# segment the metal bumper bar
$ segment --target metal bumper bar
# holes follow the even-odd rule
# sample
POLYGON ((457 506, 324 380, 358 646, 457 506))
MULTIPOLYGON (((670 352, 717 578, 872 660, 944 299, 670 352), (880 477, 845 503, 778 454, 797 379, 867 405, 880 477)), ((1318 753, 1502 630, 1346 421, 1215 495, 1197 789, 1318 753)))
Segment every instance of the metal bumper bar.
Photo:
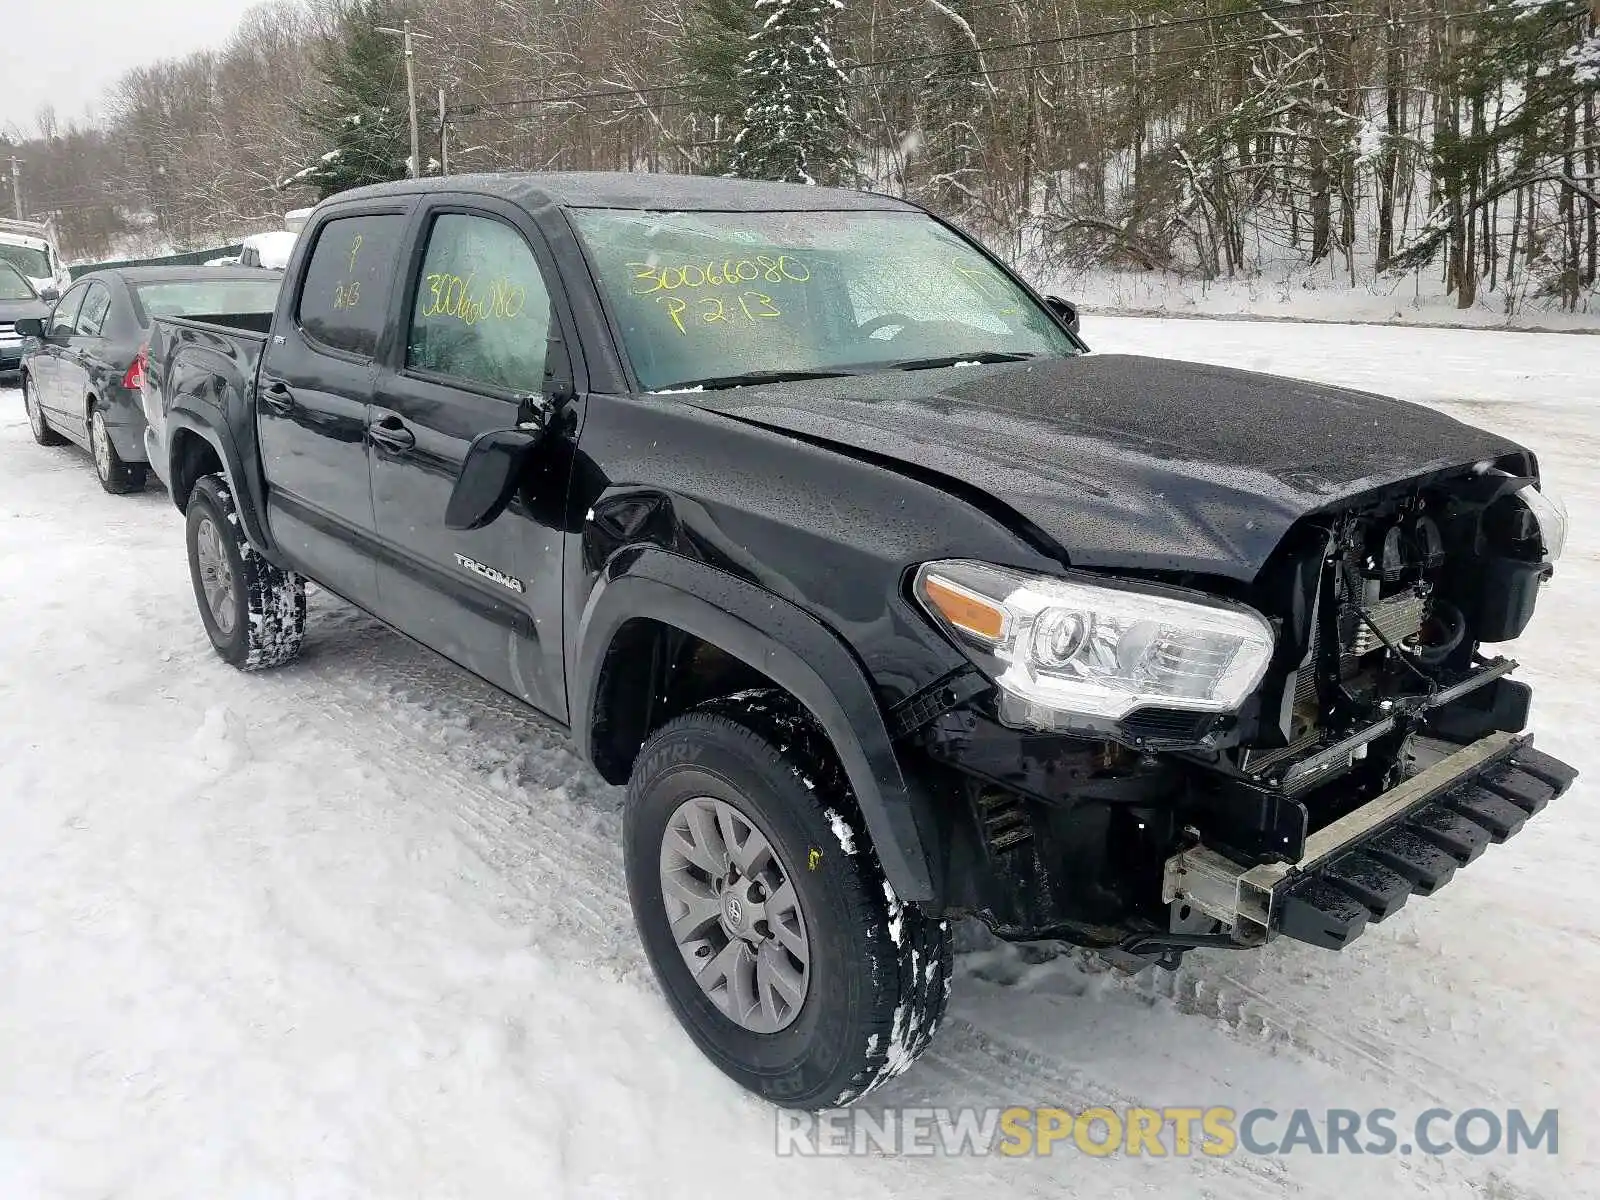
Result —
POLYGON ((1194 908, 1225 925, 1239 945, 1259 944, 1279 934, 1331 949, 1343 948, 1370 923, 1394 914, 1412 894, 1430 895, 1493 842, 1503 842, 1571 785, 1577 774, 1573 768, 1531 748, 1531 735, 1496 732, 1455 751, 1308 837, 1299 862, 1246 867, 1200 844, 1174 856, 1165 865, 1162 899, 1171 906, 1194 908))

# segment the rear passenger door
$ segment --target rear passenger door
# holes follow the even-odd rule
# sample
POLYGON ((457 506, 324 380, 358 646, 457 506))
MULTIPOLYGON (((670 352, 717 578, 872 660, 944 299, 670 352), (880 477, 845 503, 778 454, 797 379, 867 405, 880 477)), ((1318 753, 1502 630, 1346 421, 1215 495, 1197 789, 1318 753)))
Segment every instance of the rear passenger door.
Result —
POLYGON ((376 607, 375 536, 366 434, 376 359, 389 327, 396 275, 408 217, 403 209, 363 210, 336 209, 311 232, 311 253, 295 287, 286 289, 260 368, 256 404, 258 440, 267 487, 268 520, 275 540, 298 569, 330 589, 368 609, 376 607))
POLYGON ((443 524, 447 504, 470 444, 482 433, 516 426, 519 396, 543 392, 550 332, 570 327, 554 296, 556 276, 541 238, 515 210, 480 201, 466 207, 439 199, 423 213, 409 271, 400 343, 379 376, 371 417, 373 498, 378 531, 386 546, 380 577, 381 613, 387 621, 478 674, 563 721, 566 715, 562 644, 561 533, 549 523, 564 499, 570 459, 556 450, 542 457, 528 484, 500 517, 481 530, 453 531, 443 524))

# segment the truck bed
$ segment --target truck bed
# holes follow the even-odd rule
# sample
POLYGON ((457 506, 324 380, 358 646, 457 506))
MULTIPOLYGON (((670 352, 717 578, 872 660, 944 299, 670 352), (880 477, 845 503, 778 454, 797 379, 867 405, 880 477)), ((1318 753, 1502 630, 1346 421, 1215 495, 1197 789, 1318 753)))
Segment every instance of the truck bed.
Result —
POLYGON ((186 396, 203 397, 226 412, 230 421, 248 422, 248 398, 253 394, 256 371, 266 346, 272 314, 250 313, 226 313, 187 317, 156 317, 151 324, 142 401, 147 424, 145 443, 147 457, 159 476, 169 485, 169 411, 186 396))

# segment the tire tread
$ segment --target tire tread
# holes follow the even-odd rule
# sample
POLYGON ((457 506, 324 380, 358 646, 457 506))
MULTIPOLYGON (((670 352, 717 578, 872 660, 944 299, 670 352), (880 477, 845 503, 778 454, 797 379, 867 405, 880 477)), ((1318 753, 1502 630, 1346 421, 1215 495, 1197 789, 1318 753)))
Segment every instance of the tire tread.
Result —
POLYGON ((243 671, 265 670, 284 665, 299 656, 306 628, 307 606, 304 578, 271 564, 250 545, 241 532, 236 507, 225 477, 215 472, 197 480, 189 500, 191 507, 200 496, 218 511, 238 549, 242 567, 238 582, 245 590, 246 634, 242 654, 223 656, 243 671))
POLYGON ((875 987, 853 1074, 837 1094, 809 1107, 828 1108, 851 1104, 905 1072, 929 1046, 944 1016, 951 986, 952 940, 948 920, 924 914, 916 905, 901 902, 889 885, 844 770, 826 734, 808 711, 779 689, 757 689, 715 699, 662 727, 653 738, 669 735, 687 722, 717 721, 731 737, 744 742, 751 757, 797 777, 825 822, 836 812, 850 826, 856 851, 846 856, 854 868, 857 886, 847 891, 854 920, 868 933, 869 972, 875 987))

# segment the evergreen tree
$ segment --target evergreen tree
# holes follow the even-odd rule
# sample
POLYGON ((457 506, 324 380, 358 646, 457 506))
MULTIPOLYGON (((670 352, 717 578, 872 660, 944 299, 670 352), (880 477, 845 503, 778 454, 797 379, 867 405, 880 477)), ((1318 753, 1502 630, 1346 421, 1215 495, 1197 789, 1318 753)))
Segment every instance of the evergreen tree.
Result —
POLYGON ((324 87, 318 97, 301 112, 304 126, 318 148, 318 158, 284 182, 316 186, 320 199, 348 189, 405 177, 409 152, 409 130, 402 41, 391 34, 379 32, 380 28, 399 29, 405 17, 404 5, 394 0, 344 0, 333 37, 320 51, 324 87))
POLYGON ((722 135, 710 165, 717 174, 729 171, 732 165, 731 140, 742 126, 747 99, 740 76, 750 49, 750 39, 756 28, 755 12, 749 0, 694 0, 688 19, 688 36, 683 52, 700 126, 697 140, 712 141, 718 134, 722 135))
POLYGON ((750 38, 750 47, 738 78, 746 99, 742 126, 736 138, 729 173, 738 177, 822 184, 848 182, 853 179, 844 74, 835 60, 828 41, 833 13, 842 6, 839 0, 755 0, 755 15, 760 24, 750 38))

